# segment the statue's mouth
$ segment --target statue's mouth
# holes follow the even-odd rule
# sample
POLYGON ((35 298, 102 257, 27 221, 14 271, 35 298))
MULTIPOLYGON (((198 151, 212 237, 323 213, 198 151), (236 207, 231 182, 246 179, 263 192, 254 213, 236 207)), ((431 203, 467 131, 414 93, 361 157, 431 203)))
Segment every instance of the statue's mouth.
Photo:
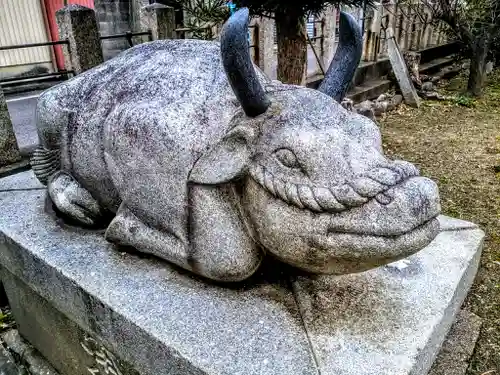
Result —
POLYGON ((421 249, 429 244, 439 232, 439 224, 437 217, 433 217, 416 227, 408 231, 395 234, 387 235, 376 234, 368 232, 349 232, 334 230, 329 230, 326 235, 316 235, 311 238, 311 245, 316 248, 328 251, 335 248, 335 256, 340 258, 359 259, 370 257, 379 258, 401 258, 409 255, 421 249))
POLYGON ((418 233, 421 231, 428 229, 432 227, 433 223, 437 221, 437 217, 433 217, 409 231, 402 231, 399 233, 392 234, 390 235, 372 234, 368 232, 363 233, 357 232, 347 232, 335 230, 329 230, 327 236, 349 235, 368 237, 375 238, 396 239, 404 237, 402 236, 407 236, 413 233, 418 233))

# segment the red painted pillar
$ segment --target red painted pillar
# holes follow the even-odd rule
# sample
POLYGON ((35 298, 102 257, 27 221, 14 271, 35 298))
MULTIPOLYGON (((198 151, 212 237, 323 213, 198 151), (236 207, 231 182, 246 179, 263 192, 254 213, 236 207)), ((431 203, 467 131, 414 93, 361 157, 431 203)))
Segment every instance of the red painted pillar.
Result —
MULTIPOLYGON (((56 11, 64 7, 64 0, 44 0, 46 12, 47 12, 47 21, 48 21, 51 38, 52 41, 55 41, 59 40, 58 29, 55 15, 56 11)), ((64 70, 64 59, 62 50, 62 46, 54 46, 54 50, 56 58, 57 66, 59 70, 64 70)), ((94 9, 94 0, 67 0, 67 4, 78 4, 90 8, 94 9)))

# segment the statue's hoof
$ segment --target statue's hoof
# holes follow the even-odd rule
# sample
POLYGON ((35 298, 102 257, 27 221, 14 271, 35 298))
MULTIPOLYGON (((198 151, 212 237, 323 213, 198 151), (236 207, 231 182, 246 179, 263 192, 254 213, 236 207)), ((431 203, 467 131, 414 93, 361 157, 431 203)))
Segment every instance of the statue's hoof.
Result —
POLYGON ((48 182, 48 193, 53 203, 62 214, 77 222, 86 226, 95 226, 102 218, 102 212, 98 203, 87 190, 82 187, 70 174, 60 171, 53 175, 48 182))

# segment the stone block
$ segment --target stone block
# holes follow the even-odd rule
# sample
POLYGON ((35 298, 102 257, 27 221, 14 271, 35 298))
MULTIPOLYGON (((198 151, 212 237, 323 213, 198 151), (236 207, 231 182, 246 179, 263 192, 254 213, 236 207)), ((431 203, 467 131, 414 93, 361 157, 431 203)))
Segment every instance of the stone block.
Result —
MULTIPOLYGON (((8 292, 8 299, 20 333, 28 341, 44 356, 51 360, 58 372, 69 375, 108 374, 137 375, 136 371, 132 369, 130 365, 118 360, 104 349, 100 350, 100 345, 73 322, 55 308, 45 299, 35 292, 23 282, 8 271, 2 269, 1 276, 8 292), (99 358, 103 361, 108 363, 99 363, 99 358)), ((19 340, 9 336, 7 338, 14 352, 20 352, 21 360, 35 362, 31 348, 19 340)))
POLYGON ((45 186, 41 184, 35 176, 31 170, 25 172, 14 174, 1 178, 0 179, 0 192, 4 191, 19 190, 26 190, 45 189, 45 186))
POLYGON ((463 309, 458 315, 456 320, 447 336, 440 352, 428 375, 465 375, 468 367, 468 362, 474 351, 477 340, 479 336, 482 323, 481 318, 471 312, 463 309))
POLYGON ((0 88, 0 167, 6 166, 13 163, 21 161, 21 156, 19 150, 12 123, 5 98, 3 93, 0 88))
POLYGON ((399 106, 403 101, 403 96, 398 94, 391 99, 391 103, 395 106, 399 106))
MULTIPOLYGON (((12 329, 0 335, 5 347, 6 346, 8 348, 9 352, 13 354, 12 357, 16 358, 16 362, 18 362, 27 369, 30 375, 58 375, 54 368, 40 354, 33 346, 28 343, 20 336, 18 330, 12 329)), ((15 372, 11 375, 20 375, 24 373, 15 372)), ((4 375, 1 371, 0 374, 4 375)))
POLYGON ((372 375, 387 374, 427 374, 474 278, 478 265, 484 233, 478 229, 444 231, 424 250, 402 261, 364 273, 335 277, 300 278, 293 284, 307 331, 321 374, 368 374, 372 375))
POLYGON ((171 39, 176 38, 175 9, 172 7, 156 3, 141 8, 140 17, 141 28, 145 30, 151 30, 153 40, 166 39, 171 39))
POLYGON ((95 10, 74 4, 71 4, 64 7, 56 12, 56 17, 59 33, 60 40, 68 39, 69 43, 69 49, 64 47, 65 63, 66 70, 72 69, 77 75, 104 62, 97 20, 95 10))
POLYGON ((117 251, 99 232, 63 229, 44 210, 44 194, 41 190, 0 192, 0 205, 4 208, 0 224, 0 264, 4 269, 2 276, 9 298, 14 301, 13 311, 21 333, 64 375, 83 374, 89 365, 82 349, 95 358, 104 357, 104 362, 119 364, 115 370, 125 374, 229 374, 233 375, 276 374, 296 375, 317 374, 402 374, 423 375, 427 373, 472 282, 477 268, 484 233, 472 224, 440 216, 440 223, 445 228, 427 248, 405 260, 359 274, 331 277, 307 277, 272 264, 263 267, 258 275, 244 283, 229 286, 207 282, 156 259, 117 251), (63 356, 77 360, 72 371, 62 365, 63 356), (68 342, 67 349, 51 350, 46 348, 68 342))
POLYGON ((406 63, 394 36, 392 28, 388 28, 386 32, 389 58, 401 91, 407 105, 414 107, 420 107, 420 100, 412 81, 406 63))

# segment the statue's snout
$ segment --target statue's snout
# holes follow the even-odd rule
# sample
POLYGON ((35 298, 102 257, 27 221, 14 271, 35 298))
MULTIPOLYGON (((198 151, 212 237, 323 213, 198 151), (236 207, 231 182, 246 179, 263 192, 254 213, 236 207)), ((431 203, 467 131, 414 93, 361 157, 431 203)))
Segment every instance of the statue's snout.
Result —
POLYGON ((331 232, 364 233, 379 236, 398 236, 412 231, 425 224, 438 216, 441 210, 437 185, 430 179, 423 177, 412 177, 390 188, 383 193, 383 200, 379 197, 370 201, 363 205, 341 213, 332 217, 331 232))

